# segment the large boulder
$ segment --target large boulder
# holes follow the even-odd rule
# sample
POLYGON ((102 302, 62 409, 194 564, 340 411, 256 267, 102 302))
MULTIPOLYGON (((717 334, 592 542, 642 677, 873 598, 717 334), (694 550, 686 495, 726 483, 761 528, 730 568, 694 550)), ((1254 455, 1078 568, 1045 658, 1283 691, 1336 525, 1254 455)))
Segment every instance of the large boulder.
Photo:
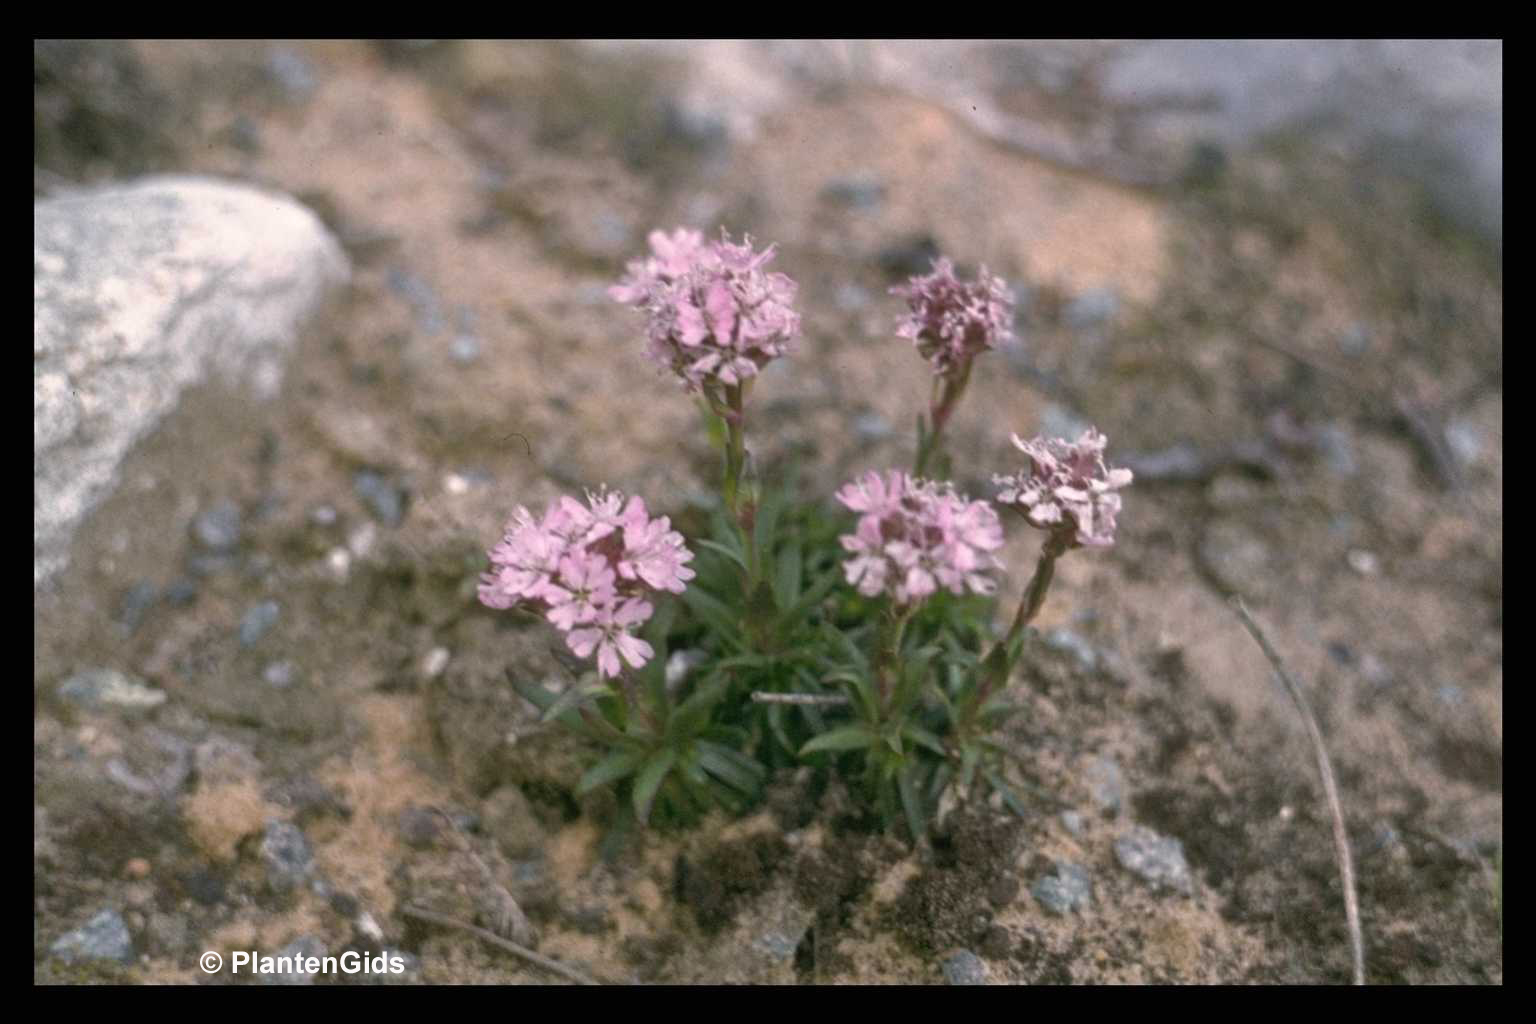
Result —
POLYGON ((66 564, 69 541, 82 519, 116 487, 122 457, 172 410, 185 390, 214 374, 240 394, 259 402, 276 395, 285 357, 302 325, 332 287, 348 280, 349 264, 338 245, 311 211, 282 195, 213 179, 175 176, 81 191, 34 202, 34 586, 39 586, 66 564))

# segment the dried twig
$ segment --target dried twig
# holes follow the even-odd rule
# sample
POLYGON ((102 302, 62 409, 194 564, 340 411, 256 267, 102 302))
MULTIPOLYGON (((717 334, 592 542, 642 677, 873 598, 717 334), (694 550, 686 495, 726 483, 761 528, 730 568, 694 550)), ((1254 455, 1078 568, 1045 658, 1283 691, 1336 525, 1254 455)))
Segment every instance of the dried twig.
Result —
POLYGON ((405 916, 464 931, 579 985, 596 985, 600 983, 572 968, 485 929, 449 916, 407 904, 400 912, 405 916))
POLYGON ((1343 885, 1346 916, 1352 951, 1354 985, 1365 985, 1363 943, 1351 850, 1347 836, 1342 808, 1330 760, 1320 730, 1303 690, 1286 668, 1265 634, 1238 597, 1233 597, 1230 603, 1238 617, 1264 653, 1289 693, 1301 716, 1314 751, 1332 821, 1336 855, 1343 885))
POLYGON ((763 691, 753 691, 750 699, 756 703, 816 706, 842 706, 850 703, 848 697, 841 695, 823 695, 796 693, 787 693, 763 691))

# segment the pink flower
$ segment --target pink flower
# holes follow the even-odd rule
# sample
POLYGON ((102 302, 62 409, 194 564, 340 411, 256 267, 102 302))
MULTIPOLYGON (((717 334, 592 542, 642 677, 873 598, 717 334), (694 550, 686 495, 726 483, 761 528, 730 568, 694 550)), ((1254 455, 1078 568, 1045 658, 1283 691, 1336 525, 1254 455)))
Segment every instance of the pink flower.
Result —
POLYGON ((564 496, 550 503, 541 519, 519 505, 508 524, 503 538, 489 553, 490 571, 483 575, 479 590, 481 602, 498 610, 519 606, 541 614, 565 634, 570 648, 584 658, 596 652, 600 676, 614 676, 620 672, 619 657, 638 669, 652 656, 652 648, 632 632, 651 617, 653 606, 647 598, 658 590, 681 594, 695 574, 686 564, 694 557, 666 517, 651 518, 638 495, 627 500, 617 492, 600 491, 588 494, 585 503, 564 496))
POLYGON ((687 389, 695 392, 738 383, 757 374, 768 362, 787 353, 800 328, 799 316, 791 307, 798 286, 787 276, 762 269, 773 258, 773 246, 757 253, 747 238, 738 246, 722 231, 720 240, 706 244, 699 232, 679 228, 670 235, 655 230, 649 237, 652 257, 629 263, 625 279, 608 290, 611 298, 638 308, 647 314, 648 353, 660 366, 679 375, 687 389))
POLYGON ((942 587, 957 595, 992 593, 996 585, 988 574, 1002 565, 992 553, 1003 545, 1002 528, 990 504, 960 496, 950 484, 922 481, 894 469, 883 476, 872 471, 839 490, 838 501, 861 515, 854 532, 840 537, 841 545, 854 556, 844 563, 846 580, 867 597, 887 593, 899 604, 918 603, 942 587))
POLYGON ((1033 525, 1063 538, 1069 546, 1109 547, 1114 543, 1117 516, 1121 508, 1121 497, 1114 492, 1133 482, 1130 469, 1108 469, 1102 456, 1108 439, 1091 427, 1076 442, 1038 437, 1026 442, 1014 434, 1011 440, 1030 459, 1027 467, 1018 473, 993 475, 993 483, 1001 487, 996 500, 1001 504, 1017 507, 1033 525))
POLYGON ((653 648, 645 641, 633 635, 629 630, 648 620, 652 613, 651 604, 637 599, 629 599, 616 606, 611 604, 602 606, 590 627, 572 630, 567 637, 568 647, 579 657, 591 657, 595 650, 600 678, 617 677, 621 673, 620 656, 634 669, 642 668, 654 654, 653 648))
POLYGON ((935 375, 953 375, 959 373, 978 354, 1012 339, 1011 326, 1014 314, 1014 297, 1002 279, 992 275, 982 266, 975 282, 965 283, 956 278, 951 260, 940 258, 934 261, 932 274, 910 278, 906 285, 893 287, 890 292, 907 300, 910 312, 897 320, 897 336, 912 340, 921 354, 931 362, 935 375))

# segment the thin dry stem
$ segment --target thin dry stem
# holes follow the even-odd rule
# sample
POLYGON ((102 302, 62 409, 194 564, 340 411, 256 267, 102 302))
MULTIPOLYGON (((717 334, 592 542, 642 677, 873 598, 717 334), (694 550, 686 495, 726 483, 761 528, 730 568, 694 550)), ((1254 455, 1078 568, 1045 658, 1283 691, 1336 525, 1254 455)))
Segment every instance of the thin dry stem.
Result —
POLYGON ((1303 690, 1286 668, 1265 634, 1238 597, 1233 597, 1230 603, 1238 617, 1264 653, 1289 693, 1301 716, 1315 755, 1332 821, 1336 857, 1343 886, 1346 917, 1352 952, 1353 981, 1354 985, 1365 985, 1363 939, 1351 850, 1346 832, 1343 812, 1332 767, 1321 732, 1303 690))
POLYGON ((825 695, 760 691, 753 691, 750 699, 756 703, 816 706, 842 706, 850 703, 849 699, 842 695, 825 695))
POLYGON ((464 931, 579 985, 596 985, 600 983, 572 968, 485 929, 449 916, 407 904, 400 912, 405 916, 464 931))

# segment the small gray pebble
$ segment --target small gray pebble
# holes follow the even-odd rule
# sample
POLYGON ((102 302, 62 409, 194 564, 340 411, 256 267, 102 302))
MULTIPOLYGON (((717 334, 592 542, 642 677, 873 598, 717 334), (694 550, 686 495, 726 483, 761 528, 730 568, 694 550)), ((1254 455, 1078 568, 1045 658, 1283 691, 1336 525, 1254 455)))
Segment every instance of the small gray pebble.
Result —
POLYGON ((1114 842, 1114 852, 1121 866, 1142 878, 1155 888, 1171 888, 1186 894, 1192 892, 1192 880, 1181 842, 1177 839, 1163 836, 1143 826, 1137 826, 1114 842))
POLYGON ((242 531, 242 512, 240 506, 232 500, 225 498, 218 501, 198 515, 193 524, 193 536, 200 546, 211 552, 226 553, 235 549, 240 542, 242 531))
POLYGON ((164 595, 166 601, 174 607, 184 607, 194 602, 198 594, 198 586, 193 580, 185 578, 174 580, 166 589, 164 595))
POLYGON ((974 953, 968 950, 959 950, 946 958, 942 966, 944 977, 949 985, 988 985, 988 969, 984 961, 974 953))
POLYGON ((1086 769, 1085 776, 1091 798, 1100 808, 1116 815, 1124 805, 1125 785, 1123 774, 1118 764, 1112 759, 1105 757, 1097 757, 1090 762, 1086 769))
POLYGON ((1091 880, 1087 870, 1075 864, 1058 862, 1054 873, 1037 881, 1031 891, 1037 902, 1053 913, 1063 916, 1086 907, 1091 903, 1091 880))
POLYGON ((58 686, 56 693, 59 698, 77 706, 95 710, 111 708, 133 711, 149 710, 167 701, 167 695, 162 691, 154 689, 123 673, 112 669, 99 668, 85 670, 75 673, 58 686))
POLYGON ((291 686, 298 678, 298 668, 292 661, 284 660, 268 663, 263 672, 263 680, 272 687, 283 688, 291 686))
POLYGON ((268 600, 259 603, 249 608, 243 617, 239 629, 239 638, 242 646, 250 647, 259 642, 276 623, 280 613, 280 606, 276 601, 268 600))
POLYGON ((136 629, 160 598, 159 587, 148 581, 140 581, 131 586, 124 594, 118 607, 117 621, 130 632, 136 629))
POLYGON ((67 963, 93 960, 131 963, 133 958, 132 940, 126 923, 117 910, 107 908, 100 911, 82 926, 59 937, 50 948, 51 955, 67 963))
POLYGON ((261 855, 266 865, 269 885, 277 892, 291 890, 310 877, 314 868, 310 847, 302 831, 294 825, 274 819, 268 822, 261 846, 261 855))
POLYGON ((354 479, 354 489, 359 497, 379 521, 390 527, 397 527, 403 521, 405 510, 405 495, 403 490, 378 473, 368 470, 358 471, 354 479))

